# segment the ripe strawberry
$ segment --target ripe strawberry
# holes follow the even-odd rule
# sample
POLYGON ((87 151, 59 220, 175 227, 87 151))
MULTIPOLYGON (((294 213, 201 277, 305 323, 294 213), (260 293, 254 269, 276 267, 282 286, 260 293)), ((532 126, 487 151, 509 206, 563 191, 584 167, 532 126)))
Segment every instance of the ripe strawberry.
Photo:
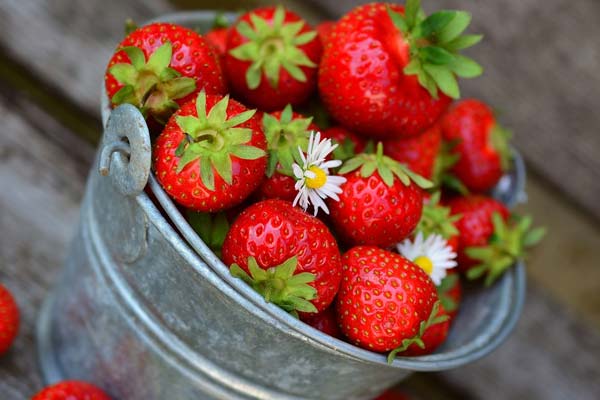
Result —
POLYGON ((335 21, 327 20, 318 24, 315 29, 316 29, 319 38, 323 46, 324 48, 335 24, 335 21))
POLYGON ((530 229, 532 221, 530 217, 524 217, 514 222, 508 222, 509 212, 504 205, 493 199, 482 195, 472 195, 465 197, 457 197, 450 200, 449 204, 452 214, 461 214, 461 218, 455 222, 460 234, 459 243, 458 259, 459 267, 466 272, 468 279, 476 279, 486 274, 485 284, 490 285, 520 258, 524 257, 526 249, 535 245, 541 240, 545 233, 543 228, 530 229))
POLYGON ((224 58, 226 51, 226 44, 227 38, 229 31, 229 22, 226 16, 222 13, 218 13, 215 18, 212 27, 204 36, 206 40, 209 44, 213 46, 214 51, 220 58, 224 58))
POLYGON ((328 203, 331 213, 331 219, 338 235, 350 244, 367 244, 387 247, 399 242, 413 232, 421 217, 423 203, 421 187, 426 189, 432 183, 415 174, 399 163, 383 155, 383 146, 379 142, 376 154, 361 154, 347 161, 338 172, 348 180, 341 185, 342 192, 339 196, 339 201, 332 201, 328 203))
POLYGON ((137 106, 145 117, 151 116, 158 122, 164 125, 172 113, 181 105, 193 98, 203 88, 208 94, 225 94, 226 89, 218 59, 202 36, 191 30, 177 25, 165 23, 153 23, 132 32, 121 42, 109 62, 105 76, 105 88, 113 106, 128 103, 137 106))
POLYGON ((355 156, 355 155, 364 152, 367 145, 363 138, 340 126, 333 126, 322 131, 323 137, 331 139, 334 144, 338 144, 338 146, 333 153, 335 159, 342 160, 344 161, 355 156))
POLYGON ((316 329, 325 333, 333 337, 340 339, 342 338, 342 334, 337 322, 334 307, 330 306, 325 310, 317 314, 312 314, 301 317, 302 321, 316 329))
POLYGON ((379 396, 375 399, 373 400, 411 400, 411 398, 407 395, 406 394, 401 392, 396 389, 390 389, 379 396))
POLYGON ((292 164, 299 161, 299 147, 306 152, 311 131, 319 131, 318 127, 312 122, 312 118, 307 118, 300 114, 293 112, 292 107, 288 104, 282 111, 278 111, 271 114, 265 113, 263 117, 263 130, 267 139, 269 158, 266 174, 267 178, 262 183, 257 191, 258 199, 276 198, 293 202, 297 192, 294 186, 296 181, 293 177, 292 164))
POLYGON ((319 71, 319 91, 328 110, 337 121, 351 130, 364 135, 384 139, 398 138, 418 134, 431 126, 446 109, 452 98, 459 98, 459 92, 456 77, 474 77, 481 74, 482 69, 476 62, 459 54, 459 50, 474 45, 482 38, 478 35, 460 36, 470 22, 470 15, 462 11, 440 11, 425 18, 418 0, 408 0, 406 7, 394 4, 374 3, 359 6, 348 13, 335 24, 325 48, 319 71))
POLYGON ((415 230, 422 232, 425 238, 432 234, 439 234, 445 239, 454 252, 458 252, 459 232, 454 223, 460 218, 460 215, 450 215, 451 211, 449 207, 440 204, 440 191, 433 193, 424 203, 421 218, 415 230))
POLYGON ((435 161, 441 145, 441 131, 438 123, 434 125, 421 134, 411 137, 390 140, 384 141, 384 150, 386 155, 399 162, 404 164, 414 172, 430 180, 433 175, 435 161))
POLYGON ((35 395, 31 400, 110 400, 110 397, 100 389, 86 382, 72 380, 70 381, 63 381, 47 387, 35 395))
POLYGON ((272 199, 256 203, 242 212, 231 227, 225 239, 222 250, 224 263, 231 266, 232 274, 243 279, 267 299, 289 312, 320 312, 328 307, 337 292, 341 278, 341 258, 336 241, 323 222, 282 200, 272 199))
POLYGON ((19 311, 16 303, 11 293, 4 286, 0 284, 0 355, 6 353, 12 344, 17 335, 19 327, 19 311))
POLYGON ((459 102, 452 106, 444 116, 441 123, 444 139, 455 144, 451 152, 458 156, 458 160, 450 170, 471 192, 484 192, 490 190, 499 180, 503 173, 510 168, 511 155, 508 143, 511 134, 497 124, 492 111, 487 105, 480 101, 472 99, 468 99, 459 102))
POLYGON ((197 98, 187 103, 171 117, 163 132, 156 141, 154 152, 154 162, 157 178, 169 195, 180 204, 196 211, 215 212, 232 207, 242 202, 262 181, 266 165, 266 141, 258 119, 254 116, 255 110, 248 110, 242 105, 226 96, 206 95, 203 90, 197 98))
POLYGON ((460 281, 460 277, 456 269, 448 270, 448 275, 442 280, 441 284, 437 286, 437 290, 441 305, 446 314, 450 317, 450 322, 454 319, 458 311, 462 297, 462 286, 460 281))
POLYGON ((471 196, 456 197, 449 200, 448 205, 451 211, 451 215, 461 215, 454 223, 459 232, 459 244, 457 260, 461 269, 465 270, 475 265, 476 261, 471 259, 465 254, 464 249, 471 246, 483 246, 487 244, 494 230, 491 217, 495 213, 499 213, 505 221, 508 219, 510 213, 506 207, 501 203, 492 198, 481 195, 469 195, 471 196))
POLYGON ((322 47, 315 31, 295 13, 278 6, 256 9, 241 16, 235 24, 231 27, 227 42, 227 54, 225 58, 225 67, 233 93, 245 102, 266 111, 282 109, 287 104, 297 105, 303 103, 316 88, 317 68, 321 55, 322 47))
POLYGON ((388 359, 391 362, 397 353, 405 351, 412 343, 423 345, 421 338, 427 328, 441 322, 445 318, 436 318, 439 304, 435 286, 427 274, 418 266, 400 255, 372 246, 358 246, 352 248, 342 256, 343 277, 336 303, 338 320, 342 331, 355 345, 378 352, 386 352, 392 350, 388 359))
POLYGON ((434 325, 426 329, 421 339, 424 345, 423 349, 416 344, 411 344, 406 351, 401 354, 405 356, 416 356, 429 354, 436 350, 440 345, 444 343, 448 335, 451 324, 458 311, 459 304, 462 295, 462 291, 458 273, 454 269, 448 271, 448 275, 442 280, 441 284, 436 287, 440 303, 437 315, 438 316, 447 320, 434 325))

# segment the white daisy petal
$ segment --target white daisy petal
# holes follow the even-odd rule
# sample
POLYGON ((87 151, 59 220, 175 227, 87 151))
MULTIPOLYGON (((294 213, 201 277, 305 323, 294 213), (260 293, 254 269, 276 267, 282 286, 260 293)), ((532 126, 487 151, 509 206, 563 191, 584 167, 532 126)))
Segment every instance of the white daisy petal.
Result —
POLYGON ((447 270, 456 267, 457 264, 455 260, 456 254, 441 235, 434 234, 424 238, 422 232, 418 232, 413 239, 406 239, 397 245, 398 252, 412 261, 416 261, 421 262, 421 260, 416 260, 422 257, 428 260, 430 264, 425 268, 421 265, 431 278, 435 285, 439 285, 443 279, 447 274, 447 270), (431 271, 428 270, 430 267, 431 271))
POLYGON ((346 178, 337 176, 330 176, 329 169, 336 168, 343 163, 339 160, 327 160, 327 158, 337 146, 329 139, 325 139, 321 140, 321 133, 312 131, 310 135, 306 154, 299 148, 302 164, 292 163, 293 176, 296 178, 295 189, 298 192, 293 203, 294 206, 298 205, 306 211, 311 204, 314 210, 315 216, 321 208, 327 215, 329 211, 325 201, 328 197, 339 202, 339 193, 342 193, 341 185, 346 182, 346 178), (309 188, 308 180, 311 180, 309 188))

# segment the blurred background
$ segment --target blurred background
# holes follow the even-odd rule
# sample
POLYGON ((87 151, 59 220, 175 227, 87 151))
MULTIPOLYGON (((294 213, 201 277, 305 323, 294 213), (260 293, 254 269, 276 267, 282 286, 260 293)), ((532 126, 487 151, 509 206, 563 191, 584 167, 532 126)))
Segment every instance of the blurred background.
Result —
MULTIPOLYGON (((527 303, 517 329, 505 345, 487 358, 457 370, 432 374, 416 374, 400 387, 416 399, 600 399, 600 178, 600 26, 600 2, 593 0, 497 0, 493 1, 431 0, 422 2, 426 11, 442 8, 462 8, 474 14, 470 32, 485 34, 485 40, 468 52, 486 68, 483 77, 462 83, 463 97, 481 98, 498 109, 501 123, 514 132, 514 144, 524 156, 528 166, 528 202, 519 208, 533 215, 537 224, 547 226, 549 234, 528 262, 529 285, 527 303)), ((23 321, 21 334, 10 356, 0 358, 0 399, 18 400, 42 387, 34 352, 33 329, 39 304, 56 277, 77 220, 78 207, 85 181, 101 131, 99 97, 106 61, 123 35, 123 22, 128 16, 139 22, 170 12, 189 9, 249 9, 268 1, 134 0, 126 1, 0 0, 0 12, 0 226, 0 280, 19 298, 23 321)), ((334 19, 361 2, 352 0, 320 1, 281 1, 310 21, 334 19)))

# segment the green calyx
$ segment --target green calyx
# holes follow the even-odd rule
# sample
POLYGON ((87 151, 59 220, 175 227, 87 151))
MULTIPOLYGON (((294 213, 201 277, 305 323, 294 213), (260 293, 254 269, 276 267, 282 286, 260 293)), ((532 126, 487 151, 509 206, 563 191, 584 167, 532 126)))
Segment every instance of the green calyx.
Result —
POLYGON ((333 153, 333 157, 338 160, 345 161, 352 158, 356 155, 355 150, 355 144, 350 138, 345 138, 342 144, 334 140, 334 142, 339 145, 334 149, 333 153))
POLYGON ((267 113, 263 114, 263 130, 267 139, 268 145, 269 159, 266 174, 269 178, 276 172, 293 177, 292 166, 294 162, 301 164, 298 148, 306 151, 311 131, 309 128, 313 118, 293 118, 293 114, 292 107, 288 104, 283 110, 279 119, 267 113))
POLYGON ((546 231, 544 227, 539 227, 531 229, 532 218, 528 216, 519 218, 513 223, 506 223, 498 212, 492 215, 494 231, 489 241, 488 245, 469 247, 465 249, 465 253, 473 259, 480 261, 477 265, 467 271, 467 278, 474 280, 486 275, 485 281, 485 285, 489 286, 517 261, 526 256, 526 250, 536 245, 543 237, 546 231))
POLYGON ((422 216, 415 231, 422 232, 425 237, 427 237, 432 234, 438 234, 446 239, 459 234, 458 230, 455 226, 454 223, 460 219, 462 215, 450 215, 451 211, 449 207, 446 207, 439 204, 440 200, 440 192, 438 191, 431 195, 430 199, 423 207, 422 216))
POLYGON ((454 288, 456 284, 459 279, 459 275, 456 273, 445 276, 437 288, 438 296, 440 300, 441 304, 446 312, 451 312, 455 311, 458 307, 457 302, 447 293, 454 288))
POLYGON ((501 167, 503 171, 507 171, 511 168, 512 154, 509 144, 509 142, 512 137, 512 132, 504 128, 498 124, 495 124, 492 128, 489 136, 493 147, 498 153, 500 157, 501 167))
POLYGON ((418 333, 413 337, 402 340, 401 346, 391 351, 388 355, 387 360, 388 364, 392 364, 397 354, 406 351, 411 345, 415 344, 422 349, 425 348, 425 344, 422 339, 423 336, 427 329, 434 325, 445 322, 449 318, 448 315, 438 315, 440 305, 440 301, 436 301, 427 320, 420 323, 418 333))
POLYGON ((266 301, 277 305, 286 311, 298 318, 298 312, 316 313, 318 309, 309 301, 316 298, 317 292, 315 288, 309 285, 316 278, 314 274, 305 272, 294 274, 297 266, 297 257, 293 256, 277 266, 269 268, 265 270, 259 267, 254 257, 248 257, 248 267, 250 274, 246 273, 239 265, 234 263, 230 267, 230 272, 233 276, 241 279, 264 297, 266 301))
POLYGON ((456 141, 449 142, 443 141, 440 150, 437 155, 434 164, 432 178, 435 188, 438 189, 443 186, 453 190, 464 196, 469 195, 469 190, 455 175, 450 172, 450 169, 457 163, 460 158, 460 154, 452 152, 452 149, 457 145, 456 141))
POLYGON ((249 14, 252 25, 242 20, 236 27, 239 33, 249 41, 231 50, 230 54, 237 59, 252 62, 246 73, 246 81, 249 89, 256 89, 260 84, 263 72, 272 88, 276 88, 279 82, 280 68, 284 69, 295 79, 301 82, 306 82, 306 76, 300 67, 316 68, 316 66, 299 47, 313 40, 318 35, 316 31, 300 33, 304 25, 303 21, 284 23, 285 15, 285 9, 281 6, 277 6, 271 23, 267 20, 253 13, 249 14))
POLYGON ((175 155, 180 158, 177 168, 177 174, 189 163, 199 160, 200 168, 200 177, 205 187, 211 191, 215 190, 214 179, 214 170, 227 184, 232 185, 232 156, 247 160, 253 160, 265 156, 265 150, 248 144, 252 138, 252 129, 237 126, 251 119, 257 110, 249 110, 233 116, 228 116, 227 109, 229 100, 229 96, 224 97, 212 107, 208 114, 206 108, 206 93, 202 90, 198 96, 196 102, 197 117, 189 115, 176 117, 176 122, 185 135, 176 150, 175 155))
POLYGON ((187 219, 191 227, 197 232, 200 237, 213 252, 219 257, 221 257, 222 246, 230 227, 225 212, 213 213, 206 213, 196 212, 188 210, 187 215, 187 219))
POLYGON ((124 85, 111 99, 112 103, 116 105, 127 103, 136 106, 145 117, 151 115, 160 123, 165 124, 170 115, 179 107, 175 100, 186 96, 196 90, 196 82, 193 78, 181 77, 180 73, 169 67, 172 55, 172 46, 170 42, 166 42, 156 49, 147 61, 141 49, 131 46, 121 48, 129 57, 131 63, 120 63, 113 65, 108 72, 113 75, 118 82, 124 85))
POLYGON ((339 174, 345 174, 360 168, 360 173, 363 178, 367 178, 377 171, 384 182, 391 187, 394 183, 394 177, 398 178, 405 186, 410 185, 411 181, 423 189, 431 188, 434 183, 413 172, 406 166, 384 155, 383 154, 383 146, 380 141, 377 145, 377 149, 375 154, 371 153, 362 153, 346 161, 339 171, 339 174))
POLYGON ((410 47, 410 62, 404 67, 404 73, 408 75, 417 75, 419 82, 434 98, 438 98, 438 90, 455 99, 461 97, 456 77, 471 78, 481 75, 483 71, 482 67, 472 59, 459 54, 460 50, 473 46, 482 39, 482 35, 461 35, 471 22, 471 15, 463 11, 437 11, 426 18, 421 8, 420 0, 407 0, 404 15, 395 12, 388 8, 388 13, 393 23, 402 33, 403 37, 408 43, 410 47))

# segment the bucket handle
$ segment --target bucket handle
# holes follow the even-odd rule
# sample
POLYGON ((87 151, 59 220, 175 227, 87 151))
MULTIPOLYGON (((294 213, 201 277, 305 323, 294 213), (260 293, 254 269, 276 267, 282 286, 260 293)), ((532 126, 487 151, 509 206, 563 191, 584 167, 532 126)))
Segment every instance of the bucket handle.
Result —
POLYGON ((151 165, 151 144, 149 132, 145 119, 135 106, 128 104, 124 104, 112 110, 105 129, 102 146, 100 152, 98 170, 101 175, 111 177, 113 183, 123 196, 136 196, 142 192, 148 181, 151 165))

